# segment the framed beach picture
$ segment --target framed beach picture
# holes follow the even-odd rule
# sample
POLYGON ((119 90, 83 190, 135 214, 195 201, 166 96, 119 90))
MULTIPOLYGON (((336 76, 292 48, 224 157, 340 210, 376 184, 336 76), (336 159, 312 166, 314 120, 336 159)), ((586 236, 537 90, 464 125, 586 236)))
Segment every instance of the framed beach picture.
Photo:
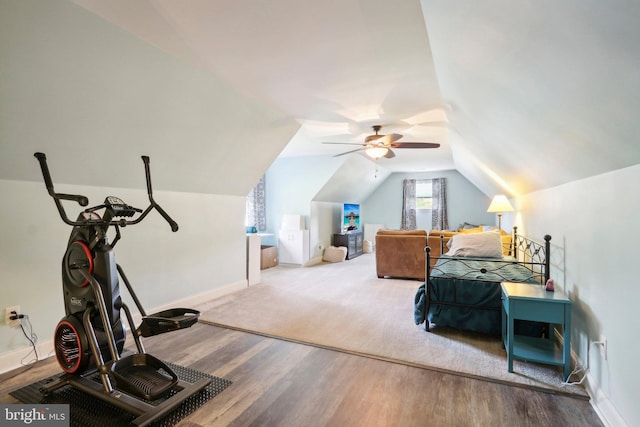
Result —
POLYGON ((342 220, 342 232, 346 233, 347 232, 361 229, 360 222, 360 205, 352 203, 343 203, 342 220))

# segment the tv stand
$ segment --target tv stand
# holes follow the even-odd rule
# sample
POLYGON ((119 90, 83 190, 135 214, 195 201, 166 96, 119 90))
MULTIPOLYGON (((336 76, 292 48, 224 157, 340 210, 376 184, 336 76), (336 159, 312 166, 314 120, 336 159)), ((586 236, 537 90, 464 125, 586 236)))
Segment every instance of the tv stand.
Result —
POLYGON ((363 254, 363 232, 358 230, 359 231, 352 231, 341 234, 333 234, 333 245, 337 247, 339 246, 343 246, 347 248, 347 254, 346 259, 352 259, 363 254))

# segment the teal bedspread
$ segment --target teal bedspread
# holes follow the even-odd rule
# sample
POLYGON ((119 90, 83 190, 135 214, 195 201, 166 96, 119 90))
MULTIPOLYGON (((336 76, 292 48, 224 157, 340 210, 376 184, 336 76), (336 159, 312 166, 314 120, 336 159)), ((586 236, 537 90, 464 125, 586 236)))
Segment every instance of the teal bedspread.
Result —
MULTIPOLYGON (((540 276, 512 258, 506 258, 501 261, 489 259, 465 259, 442 256, 430 272, 427 282, 428 296, 423 284, 416 294, 414 318, 416 324, 421 324, 425 317, 432 324, 496 335, 501 334, 501 294, 500 281, 513 281, 540 284, 540 276)), ((531 332, 521 331, 527 335, 539 333, 536 331, 531 332)), ((530 327, 521 325, 518 329, 530 327)))

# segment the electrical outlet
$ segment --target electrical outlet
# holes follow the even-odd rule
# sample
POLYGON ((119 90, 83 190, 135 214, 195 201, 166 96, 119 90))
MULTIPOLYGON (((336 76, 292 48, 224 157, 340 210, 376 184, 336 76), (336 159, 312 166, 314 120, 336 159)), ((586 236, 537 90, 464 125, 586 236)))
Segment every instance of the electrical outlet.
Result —
POLYGON ((601 345, 600 343, 600 353, 603 360, 607 360, 607 341, 606 337, 602 336, 600 338, 601 345))
POLYGON ((9 318, 12 316, 12 312, 14 311, 18 314, 20 314, 20 306, 15 306, 11 307, 7 307, 5 310, 5 324, 10 327, 18 326, 19 324, 19 319, 13 320, 9 318))

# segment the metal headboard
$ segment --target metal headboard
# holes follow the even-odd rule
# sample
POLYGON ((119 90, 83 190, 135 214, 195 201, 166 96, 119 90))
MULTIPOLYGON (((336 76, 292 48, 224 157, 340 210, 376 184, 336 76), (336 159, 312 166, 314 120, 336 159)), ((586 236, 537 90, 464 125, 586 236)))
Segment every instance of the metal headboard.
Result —
MULTIPOLYGON (((532 276, 540 279, 543 286, 550 277, 550 247, 551 235, 545 235, 543 242, 518 234, 516 225, 514 225, 512 239, 506 252, 517 260, 517 263, 527 268, 532 272, 532 276)), ((449 257, 443 258, 430 256, 430 248, 426 246, 426 278, 430 277, 431 270, 443 272, 437 267, 431 267, 431 259, 446 259, 446 262, 461 262, 466 264, 467 261, 486 261, 486 259, 463 257, 449 257)), ((501 275, 501 271, 505 265, 515 263, 511 260, 497 260, 490 263, 494 266, 490 268, 489 272, 498 276, 504 281, 509 280, 501 275)), ((440 239, 441 255, 444 253, 444 236, 441 234, 440 239)), ((483 268, 480 273, 487 273, 487 270, 483 268)))

